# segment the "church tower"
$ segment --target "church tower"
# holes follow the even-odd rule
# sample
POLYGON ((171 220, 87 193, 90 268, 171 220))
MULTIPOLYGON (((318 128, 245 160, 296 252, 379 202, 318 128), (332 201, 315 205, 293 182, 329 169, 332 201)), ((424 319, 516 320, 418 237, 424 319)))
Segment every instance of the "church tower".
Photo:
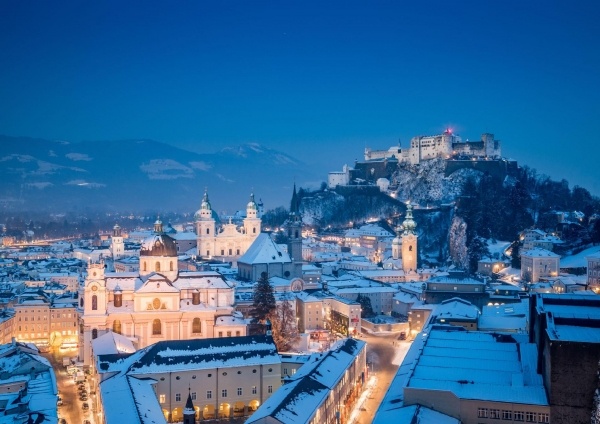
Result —
POLYGON ((418 253, 417 248, 417 241, 418 237, 415 231, 416 227, 416 223, 413 219, 412 209, 412 205, 408 202, 405 220, 403 222, 403 231, 401 240, 402 262, 403 269, 405 273, 411 272, 415 272, 417 268, 417 257, 418 253))
POLYGON ((294 184, 292 198, 290 206, 290 211, 288 219, 285 224, 288 241, 288 252, 294 265, 294 270, 292 278, 296 277, 301 278, 302 276, 302 218, 299 211, 299 200, 297 195, 295 183, 294 184))
POLYGON ((250 200, 247 205, 246 212, 246 217, 243 221, 244 229, 245 234, 249 236, 252 240, 250 243, 260 234, 261 230, 261 220, 259 217, 259 213, 258 206, 254 198, 253 192, 250 196, 250 200))
POLYGON ((199 256, 209 257, 216 254, 214 244, 216 228, 216 222, 213 216, 212 208, 209 200, 207 191, 205 191, 200 208, 195 214, 196 222, 197 247, 199 256))
POLYGON ((84 346, 89 346, 92 340, 99 336, 99 332, 106 328, 107 310, 108 292, 106 288, 105 266, 102 260, 97 263, 88 262, 87 275, 83 286, 79 291, 79 311, 81 315, 79 334, 79 357, 83 360, 85 364, 90 364, 93 359, 91 355, 87 358, 84 354, 85 351, 84 346))
POLYGON ((121 227, 117 224, 113 227, 113 231, 111 239, 111 244, 110 249, 114 260, 118 259, 124 255, 124 243, 121 231, 121 227))

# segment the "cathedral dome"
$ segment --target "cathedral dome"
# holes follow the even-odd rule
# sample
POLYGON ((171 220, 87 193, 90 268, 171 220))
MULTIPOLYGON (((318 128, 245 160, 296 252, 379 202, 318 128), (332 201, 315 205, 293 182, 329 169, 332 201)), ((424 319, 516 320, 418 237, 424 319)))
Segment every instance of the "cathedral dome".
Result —
POLYGON ((162 223, 159 219, 154 223, 154 233, 143 241, 140 252, 140 256, 151 256, 174 257, 178 256, 175 240, 163 232, 162 223))

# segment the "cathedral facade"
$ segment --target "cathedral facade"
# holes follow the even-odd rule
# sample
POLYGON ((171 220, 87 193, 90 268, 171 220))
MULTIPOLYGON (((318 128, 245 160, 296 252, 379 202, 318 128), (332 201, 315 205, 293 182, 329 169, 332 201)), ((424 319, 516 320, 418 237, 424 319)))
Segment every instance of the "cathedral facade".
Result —
POLYGON ((86 280, 79 293, 80 333, 80 358, 88 366, 93 359, 91 341, 105 332, 112 331, 123 335, 131 340, 137 349, 165 340, 183 340, 187 339, 242 336, 246 335, 246 325, 241 319, 233 315, 234 290, 219 273, 208 271, 178 271, 177 252, 174 240, 163 232, 162 222, 156 221, 153 234, 143 242, 140 252, 140 272, 107 273, 102 262, 89 264, 86 280))
POLYGON ((237 225, 231 221, 218 226, 218 218, 210 203, 207 192, 205 192, 202 200, 200 209, 195 213, 198 256, 208 259, 216 258, 230 261, 238 258, 245 253, 261 232, 261 220, 259 214, 259 208, 252 193, 246 208, 246 215, 241 226, 237 225))

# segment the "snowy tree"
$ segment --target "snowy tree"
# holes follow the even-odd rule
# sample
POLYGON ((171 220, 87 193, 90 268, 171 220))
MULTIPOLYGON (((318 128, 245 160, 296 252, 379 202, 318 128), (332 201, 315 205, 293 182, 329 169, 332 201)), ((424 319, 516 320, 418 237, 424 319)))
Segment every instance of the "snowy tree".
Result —
POLYGON ((450 256, 454 264, 462 268, 467 269, 468 267, 468 252, 466 243, 467 239, 466 230, 467 230, 467 226, 465 222, 461 217, 455 216, 450 227, 449 236, 449 250, 450 256))
POLYGON ((264 271, 254 287, 253 296, 253 306, 251 313, 254 322, 264 322, 266 319, 276 307, 276 304, 273 289, 268 279, 268 274, 264 271))
POLYGON ((292 305, 292 304, 288 298, 285 298, 269 315, 272 327, 272 335, 278 351, 281 352, 290 351, 298 341, 299 337, 297 325, 296 314, 292 305))

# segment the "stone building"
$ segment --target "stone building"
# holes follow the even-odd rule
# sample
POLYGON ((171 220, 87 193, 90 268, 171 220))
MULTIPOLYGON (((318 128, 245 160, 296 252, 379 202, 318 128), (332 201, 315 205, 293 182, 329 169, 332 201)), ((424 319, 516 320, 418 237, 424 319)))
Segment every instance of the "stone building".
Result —
POLYGON ((219 273, 212 271, 179 271, 175 243, 173 239, 162 231, 162 223, 157 220, 153 234, 142 243, 139 272, 107 273, 103 263, 89 263, 87 277, 79 293, 79 309, 81 316, 80 339, 80 359, 89 364, 91 360, 91 341, 100 334, 110 330, 130 338, 138 349, 163 340, 182 340, 200 338, 242 336, 246 335, 246 326, 243 320, 233 315, 234 290, 219 273))

